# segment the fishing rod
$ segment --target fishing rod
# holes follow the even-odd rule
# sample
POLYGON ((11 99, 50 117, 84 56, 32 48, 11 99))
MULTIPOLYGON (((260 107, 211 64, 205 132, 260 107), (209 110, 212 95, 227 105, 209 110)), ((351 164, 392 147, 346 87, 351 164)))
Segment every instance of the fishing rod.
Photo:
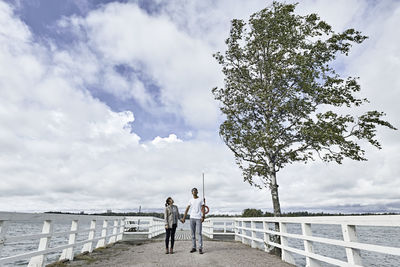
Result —
POLYGON ((206 206, 205 195, 204 178, 204 171, 202 174, 203 190, 202 189, 203 195, 203 201, 204 205, 202 205, 202 211, 204 215, 209 213, 209 208, 210 207, 206 206))

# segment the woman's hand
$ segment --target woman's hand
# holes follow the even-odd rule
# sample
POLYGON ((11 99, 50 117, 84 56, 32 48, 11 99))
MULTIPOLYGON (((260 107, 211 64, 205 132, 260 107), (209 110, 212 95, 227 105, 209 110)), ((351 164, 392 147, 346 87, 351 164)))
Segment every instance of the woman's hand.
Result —
POLYGON ((168 225, 165 225, 165 229, 168 229, 168 225))
POLYGON ((185 219, 181 219, 179 220, 183 223, 185 223, 185 219))

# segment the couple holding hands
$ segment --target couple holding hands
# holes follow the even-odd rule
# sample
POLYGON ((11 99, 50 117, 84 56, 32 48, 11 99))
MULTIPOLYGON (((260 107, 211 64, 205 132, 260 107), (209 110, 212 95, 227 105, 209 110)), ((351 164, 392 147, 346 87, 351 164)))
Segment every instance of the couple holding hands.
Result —
POLYGON ((192 240, 192 249, 189 251, 192 253, 196 251, 196 231, 199 236, 199 253, 203 255, 202 227, 202 223, 205 217, 204 201, 198 197, 198 192, 197 188, 193 188, 191 191, 193 198, 190 199, 182 219, 179 219, 179 211, 177 206, 173 204, 174 202, 172 198, 170 197, 167 198, 165 206, 166 206, 164 216, 165 220, 166 236, 165 242, 166 246, 166 254, 173 254, 173 250, 175 239, 175 234, 177 226, 179 220, 183 223, 185 223, 185 218, 190 208, 190 225, 192 240), (171 240, 171 245, 169 250, 169 240, 171 240))

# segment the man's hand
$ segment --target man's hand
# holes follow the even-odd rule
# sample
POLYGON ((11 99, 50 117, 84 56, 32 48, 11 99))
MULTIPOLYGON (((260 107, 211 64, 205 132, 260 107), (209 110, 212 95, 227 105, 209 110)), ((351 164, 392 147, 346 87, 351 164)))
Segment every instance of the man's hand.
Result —
POLYGON ((204 222, 204 217, 202 217, 201 220, 201 222, 204 222))
POLYGON ((168 229, 168 225, 165 225, 165 229, 168 229))
POLYGON ((185 219, 189 210, 190 206, 189 204, 186 209, 182 219, 182 223, 185 223, 185 219))

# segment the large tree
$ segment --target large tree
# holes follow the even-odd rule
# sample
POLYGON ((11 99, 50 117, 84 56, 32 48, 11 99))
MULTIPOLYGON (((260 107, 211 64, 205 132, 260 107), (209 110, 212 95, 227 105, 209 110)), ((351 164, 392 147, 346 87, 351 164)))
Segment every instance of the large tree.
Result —
POLYGON ((340 33, 334 32, 330 26, 315 14, 301 16, 294 13, 296 5, 274 2, 272 5, 252 15, 248 22, 236 19, 232 20, 230 34, 226 41, 227 49, 224 54, 220 53, 215 54, 225 76, 225 84, 223 88, 212 89, 215 98, 221 102, 221 110, 227 117, 220 127, 220 134, 226 144, 233 152, 237 162, 243 173, 244 180, 259 188, 266 187, 270 189, 273 203, 274 215, 279 217, 281 213, 278 192, 277 173, 288 164, 296 162, 305 162, 319 158, 326 162, 333 161, 341 163, 345 157, 354 160, 366 160, 363 150, 360 145, 361 141, 366 141, 380 149, 380 144, 376 138, 376 127, 380 125, 395 129, 390 123, 382 119, 385 114, 376 110, 357 114, 355 108, 369 101, 357 96, 360 86, 356 77, 342 77, 335 71, 333 63, 338 55, 347 55, 353 43, 362 43, 367 37, 352 28, 340 33), (347 114, 346 109, 351 109, 351 114, 347 114))

